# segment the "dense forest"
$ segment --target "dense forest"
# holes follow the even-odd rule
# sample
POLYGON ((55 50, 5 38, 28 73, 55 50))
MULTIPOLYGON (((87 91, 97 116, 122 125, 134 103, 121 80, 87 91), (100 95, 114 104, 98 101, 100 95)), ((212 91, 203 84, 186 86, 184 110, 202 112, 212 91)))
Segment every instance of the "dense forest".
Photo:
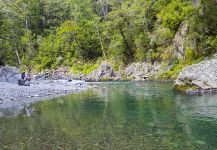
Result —
POLYGON ((163 76, 171 76, 183 67, 200 61, 212 56, 217 50, 217 0, 0 0, 0 65, 23 66, 33 66, 36 70, 51 69, 55 69, 61 66, 70 66, 72 71, 76 72, 80 71, 87 74, 98 66, 103 61, 109 61, 116 70, 121 65, 125 66, 133 62, 146 62, 153 63, 158 62, 171 67, 163 76))

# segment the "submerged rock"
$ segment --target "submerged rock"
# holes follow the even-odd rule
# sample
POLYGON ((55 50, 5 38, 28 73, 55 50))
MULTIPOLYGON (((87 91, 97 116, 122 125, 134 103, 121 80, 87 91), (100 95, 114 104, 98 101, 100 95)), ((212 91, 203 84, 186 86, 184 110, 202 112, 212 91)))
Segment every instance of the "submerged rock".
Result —
POLYGON ((175 82, 175 86, 174 87, 176 90, 184 92, 189 94, 193 94, 210 93, 217 92, 217 60, 215 57, 215 59, 204 61, 198 64, 192 65, 182 70, 178 78, 175 82))

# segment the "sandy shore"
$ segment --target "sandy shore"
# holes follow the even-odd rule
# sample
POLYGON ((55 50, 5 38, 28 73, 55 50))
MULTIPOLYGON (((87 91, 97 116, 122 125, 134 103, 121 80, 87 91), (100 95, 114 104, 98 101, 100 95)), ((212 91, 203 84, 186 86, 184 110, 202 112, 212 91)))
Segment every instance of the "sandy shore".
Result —
POLYGON ((86 82, 82 81, 72 80, 74 81, 69 82, 66 80, 42 80, 40 81, 35 81, 29 86, 19 86, 18 84, 14 84, 5 82, 0 82, 0 109, 3 109, 22 106, 28 104, 29 104, 45 99, 53 98, 56 97, 81 91, 86 89, 89 87, 86 82))

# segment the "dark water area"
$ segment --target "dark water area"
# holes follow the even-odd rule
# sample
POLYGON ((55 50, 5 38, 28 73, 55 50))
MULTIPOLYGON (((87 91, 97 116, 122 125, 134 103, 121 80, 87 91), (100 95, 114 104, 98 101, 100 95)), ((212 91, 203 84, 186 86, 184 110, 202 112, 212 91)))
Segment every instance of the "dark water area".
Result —
POLYGON ((6 116, 0 117, 0 149, 29 149, 33 150, 46 149, 74 149, 95 150, 99 149, 116 150, 126 149, 127 150, 138 150, 142 149, 149 150, 172 150, 176 149, 191 150, 212 150, 217 149, 217 95, 190 96, 174 92, 172 89, 172 83, 144 82, 118 82, 114 83, 96 83, 96 87, 87 91, 47 101, 40 102, 24 109, 18 116, 10 117, 6 116))

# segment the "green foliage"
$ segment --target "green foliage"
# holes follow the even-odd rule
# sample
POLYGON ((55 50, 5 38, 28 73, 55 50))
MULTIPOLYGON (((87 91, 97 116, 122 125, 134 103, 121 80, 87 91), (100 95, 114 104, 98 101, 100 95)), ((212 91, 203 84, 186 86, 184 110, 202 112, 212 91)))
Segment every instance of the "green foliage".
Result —
POLYGON ((171 30, 176 30, 184 19, 185 18, 190 16, 194 10, 193 5, 192 7, 192 2, 188 2, 180 0, 172 0, 172 2, 167 5, 167 6, 162 9, 160 13, 157 15, 160 20, 160 22, 162 22, 163 27, 173 29, 171 30))
POLYGON ((215 42, 215 38, 217 34, 217 19, 215 14, 217 13, 217 6, 216 1, 212 0, 208 1, 206 0, 202 0, 200 3, 200 5, 194 13, 194 15, 190 18, 188 19, 189 25, 189 29, 188 36, 191 41, 193 41, 192 44, 193 45, 192 48, 194 49, 195 53, 198 57, 203 56, 203 57, 212 55, 213 54, 216 52, 215 42))
POLYGON ((65 21, 58 29, 57 27, 56 33, 51 34, 47 37, 45 37, 39 46, 39 49, 38 60, 41 64, 41 68, 56 68, 62 64, 67 65, 73 65, 73 59, 84 60, 93 60, 101 55, 101 51, 99 49, 99 44, 96 37, 97 37, 96 34, 92 28, 91 30, 92 25, 87 25, 84 27, 79 27, 75 22, 69 21, 65 21))
POLYGON ((196 64, 202 61, 203 60, 205 59, 202 57, 199 58, 195 59, 187 59, 183 60, 173 59, 169 65, 170 67, 168 71, 163 73, 160 77, 160 78, 165 79, 176 79, 178 76, 181 70, 186 67, 193 64, 196 64))
POLYGON ((207 55, 216 53, 217 51, 217 36, 213 37, 209 37, 206 43, 207 49, 206 48, 207 55))
POLYGON ((168 28, 158 28, 155 32, 156 39, 156 43, 159 45, 165 45, 163 46, 168 45, 171 43, 171 42, 174 36, 174 31, 173 31, 168 28))
POLYGON ((186 93, 188 89, 189 90, 192 89, 190 90, 195 90, 199 89, 199 87, 195 85, 191 85, 185 84, 187 85, 175 85, 174 89, 181 92, 186 93))
POLYGON ((193 49, 189 49, 191 48, 187 49, 185 52, 185 55, 187 59, 193 59, 194 55, 194 53, 193 49))
POLYGON ((177 75, 178 71, 187 65, 194 63, 198 59, 207 57, 217 52, 217 5, 215 0, 199 0, 197 6, 190 0, 136 0, 138 1, 126 0, 119 1, 115 0, 94 0, 96 1, 88 0, 83 1, 73 0, 15 0, 7 1, 0 0, 0 65, 15 65, 34 66, 38 69, 55 69, 61 66, 70 66, 76 73, 83 72, 85 75, 98 66, 100 62, 106 59, 112 63, 114 68, 118 70, 120 65, 126 65, 135 61, 139 62, 146 61, 153 63, 157 61, 164 64, 172 62, 177 58, 173 40, 178 31, 182 33, 180 24, 188 26, 185 35, 179 35, 183 42, 183 48, 185 52, 183 56, 178 63, 174 63, 172 68, 165 76, 170 76, 177 75))
POLYGON ((149 48, 150 38, 149 39, 148 34, 141 33, 141 34, 136 35, 135 40, 135 47, 136 45, 135 56, 136 60, 137 60, 141 62, 146 60, 147 56, 147 52, 149 48))
POLYGON ((99 64, 99 60, 98 62, 94 62, 93 60, 93 62, 89 61, 88 63, 80 61, 76 61, 78 62, 74 62, 74 64, 71 69, 71 73, 72 72, 76 74, 82 73, 82 74, 86 75, 90 73, 94 70, 98 68, 99 64))

